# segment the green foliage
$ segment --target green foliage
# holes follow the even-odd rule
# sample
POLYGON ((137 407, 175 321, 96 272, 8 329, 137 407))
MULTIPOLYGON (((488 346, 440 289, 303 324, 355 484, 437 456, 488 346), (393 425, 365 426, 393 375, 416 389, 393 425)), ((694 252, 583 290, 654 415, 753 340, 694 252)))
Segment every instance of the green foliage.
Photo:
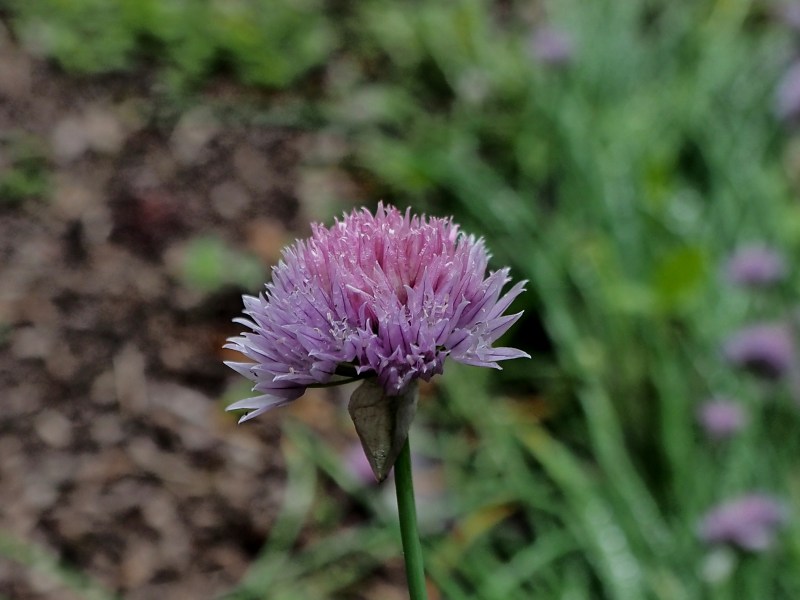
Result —
POLYGON ((66 68, 80 72, 97 73, 123 69, 129 64, 136 46, 136 32, 121 17, 122 4, 118 2, 107 2, 103 0, 83 0, 76 2, 61 0, 45 0, 41 2, 16 2, 14 6, 22 36, 46 54, 56 57, 66 68))
POLYGON ((667 253, 653 266, 653 281, 651 285, 662 305, 668 308, 678 305, 684 300, 690 298, 693 293, 702 288, 708 277, 707 259, 703 248, 696 246, 685 246, 667 253))
POLYGON ((117 597, 103 587, 67 566, 63 565, 60 561, 47 550, 37 545, 26 543, 4 533, 0 533, 0 556, 13 562, 21 567, 31 569, 47 581, 59 583, 61 588, 79 594, 80 598, 87 600, 113 600, 117 597))
POLYGON ((45 0, 34 2, 15 0, 13 4, 15 26, 23 38, 46 55, 53 57, 67 69, 82 73, 103 73, 136 69, 142 59, 150 59, 163 69, 168 82, 178 86, 199 83, 221 67, 229 69, 244 82, 272 87, 284 87, 326 58, 334 42, 333 33, 317 1, 277 2, 269 0, 228 0, 221 2, 206 0, 45 0))
POLYGON ((23 133, 14 133, 0 144, 0 151, 4 151, 9 159, 9 163, 5 169, 0 171, 0 208, 4 205, 17 206, 29 199, 34 199, 43 197, 49 189, 49 171, 43 147, 39 139, 23 133))
POLYGON ((264 267, 256 258, 234 251, 221 240, 215 237, 207 236, 192 239, 184 250, 181 276, 186 286, 207 292, 212 292, 228 285, 235 285, 248 290, 257 289, 264 281, 264 267))

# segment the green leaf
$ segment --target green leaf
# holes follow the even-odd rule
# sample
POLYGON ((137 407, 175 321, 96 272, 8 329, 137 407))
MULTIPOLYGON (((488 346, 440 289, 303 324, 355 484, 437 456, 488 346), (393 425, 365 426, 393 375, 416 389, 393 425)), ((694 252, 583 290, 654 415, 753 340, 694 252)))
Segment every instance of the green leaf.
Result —
POLYGON ((700 290, 707 279, 708 269, 708 260, 705 250, 699 246, 684 246, 671 251, 662 257, 655 266, 653 273, 652 287, 659 305, 666 311, 674 311, 684 307, 700 290))

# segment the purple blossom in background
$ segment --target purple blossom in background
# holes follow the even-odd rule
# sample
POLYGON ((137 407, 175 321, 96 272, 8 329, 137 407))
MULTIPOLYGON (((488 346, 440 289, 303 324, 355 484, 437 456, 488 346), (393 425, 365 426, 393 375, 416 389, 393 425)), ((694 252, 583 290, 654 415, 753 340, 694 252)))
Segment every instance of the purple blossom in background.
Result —
POLYGON ((724 355, 729 362, 736 366, 750 371, 754 374, 769 379, 779 379, 789 371, 793 365, 795 353, 794 344, 790 329, 784 325, 774 324, 761 324, 742 329, 729 338, 724 345, 724 355))
POLYGON ((775 108, 778 118, 788 121, 792 121, 800 115, 800 62, 795 62, 785 73, 780 82, 776 93, 775 108))
POLYGON ((783 24, 796 31, 800 31, 800 2, 794 1, 785 3, 776 7, 774 11, 775 16, 781 20, 783 24))
POLYGON ((776 531, 787 519, 787 512, 784 505, 772 497, 762 493, 751 493, 721 504, 709 511, 702 519, 698 528, 698 534, 703 541, 710 544, 729 544, 748 551, 763 551, 773 544, 776 531))
POLYGON ((749 245, 741 248, 735 252, 726 265, 727 278, 732 283, 738 285, 752 287, 768 286, 779 281, 786 275, 786 265, 781 255, 766 246, 756 245, 749 245))
POLYGON ((730 437, 739 431, 745 424, 747 419, 744 411, 738 403, 727 398, 717 397, 702 404, 698 410, 697 417, 700 424, 709 436, 714 439, 722 439, 730 437))
POLYGON ((530 54, 536 60, 544 64, 557 67, 566 65, 572 60, 574 53, 574 45, 571 36, 563 31, 549 27, 543 27, 532 34, 530 42, 530 54))
POLYGON ((518 320, 522 313, 503 314, 524 288, 524 282, 518 283, 502 296, 503 286, 510 281, 508 267, 486 274, 489 255, 482 240, 462 233, 452 219, 417 217, 380 203, 374 216, 368 210, 354 211, 329 228, 315 223, 311 237, 285 249, 264 295, 243 297, 247 317, 234 320, 252 330, 229 340, 225 347, 238 351, 254 362, 226 362, 229 366, 255 383, 253 390, 262 394, 230 405, 228 410, 251 409, 242 421, 300 397, 308 386, 329 383, 335 375, 375 376, 388 395, 401 395, 416 378, 427 380, 442 371, 446 357, 470 365, 499 368, 498 361, 530 356, 521 350, 491 345, 518 320))

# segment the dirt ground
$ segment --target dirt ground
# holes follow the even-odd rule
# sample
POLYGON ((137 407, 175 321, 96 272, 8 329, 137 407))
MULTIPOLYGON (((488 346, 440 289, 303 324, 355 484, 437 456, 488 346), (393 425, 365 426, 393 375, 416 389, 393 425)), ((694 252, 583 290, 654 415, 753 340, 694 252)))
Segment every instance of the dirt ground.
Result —
MULTIPOLYGON (((283 499, 284 474, 279 443, 279 418, 262 418, 256 425, 237 427, 234 418, 222 412, 219 397, 237 376, 221 364, 223 340, 239 330, 230 320, 241 310, 241 289, 231 286, 208 294, 185 285, 179 276, 187 241, 200 234, 218 236, 233 247, 258 255, 266 269, 286 242, 306 233, 308 219, 321 209, 310 200, 322 189, 352 184, 328 163, 342 148, 330 135, 220 119, 206 104, 235 100, 239 91, 225 83, 214 84, 197 105, 165 116, 157 101, 157 82, 148 75, 81 78, 68 75, 17 48, 4 34, 0 56, 0 179, 13 169, 20 144, 34 144, 41 154, 48 192, 0 206, 0 531, 18 540, 29 541, 128 599, 217 598, 242 578, 265 539, 283 499)), ((18 600, 76 598, 53 578, 0 556, 0 596, 18 600)), ((367 588, 347 597, 373 597, 367 588)))

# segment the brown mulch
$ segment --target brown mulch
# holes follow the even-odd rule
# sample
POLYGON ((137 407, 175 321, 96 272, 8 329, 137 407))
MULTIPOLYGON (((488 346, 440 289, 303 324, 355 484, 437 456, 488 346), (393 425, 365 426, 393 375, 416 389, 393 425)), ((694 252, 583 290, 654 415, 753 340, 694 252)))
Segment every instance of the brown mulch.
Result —
MULTIPOLYGON (((221 364, 223 340, 238 330, 230 321, 240 310, 242 290, 229 286, 209 293, 194 289, 180 278, 187 241, 199 235, 216 235, 232 247, 258 255, 267 269, 285 243, 307 231, 306 221, 322 209, 310 201, 322 187, 339 186, 346 195, 354 188, 344 175, 326 162, 340 142, 331 136, 276 127, 225 123, 201 102, 174 115, 161 115, 149 75, 77 78, 27 54, 2 35, 0 62, 0 179, 14 167, 11 148, 22 138, 40 146, 45 161, 49 193, 0 205, 0 533, 31 543, 127 599, 216 598, 240 581, 264 542, 282 504, 285 479, 280 445, 280 418, 265 418, 250 426, 236 428, 235 419, 223 412, 220 397, 237 377, 221 364)), ((75 597, 54 578, 0 555, 0 596, 17 599, 75 597)))

